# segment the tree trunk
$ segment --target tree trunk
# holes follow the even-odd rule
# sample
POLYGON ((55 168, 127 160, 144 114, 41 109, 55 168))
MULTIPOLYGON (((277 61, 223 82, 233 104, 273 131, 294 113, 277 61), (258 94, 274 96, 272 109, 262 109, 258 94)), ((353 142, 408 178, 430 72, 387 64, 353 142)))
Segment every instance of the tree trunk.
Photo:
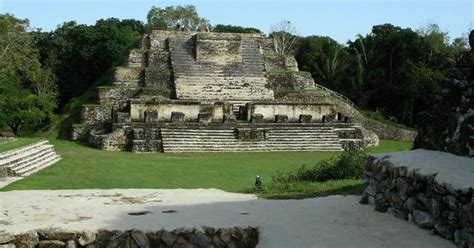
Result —
POLYGON ((390 55, 390 61, 389 76, 389 81, 391 86, 393 83, 392 78, 392 74, 393 60, 393 56, 395 49, 395 47, 393 47, 390 55))
POLYGON ((12 124, 14 125, 9 125, 9 126, 11 129, 15 137, 19 136, 18 135, 18 131, 20 126, 19 124, 12 124))

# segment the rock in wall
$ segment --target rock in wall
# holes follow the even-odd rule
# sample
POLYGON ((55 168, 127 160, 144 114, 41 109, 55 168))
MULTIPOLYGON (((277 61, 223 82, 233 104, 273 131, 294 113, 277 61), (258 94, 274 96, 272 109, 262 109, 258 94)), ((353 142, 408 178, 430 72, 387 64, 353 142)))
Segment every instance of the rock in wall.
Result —
POLYGON ((218 248, 222 247, 242 247, 251 248, 257 246, 259 239, 259 232, 257 227, 247 227, 215 228, 210 227, 194 228, 180 228, 170 231, 164 229, 154 232, 150 231, 146 232, 134 229, 125 231, 118 231, 98 230, 97 232, 83 231, 78 232, 59 229, 42 229, 16 235, 0 233, 0 247, 10 248, 19 247, 115 247, 138 247, 142 248, 167 247, 214 247, 218 248))
MULTIPOLYGON (((444 238, 455 242, 459 248, 469 248, 474 247, 474 190, 470 187, 458 187, 439 179, 439 175, 435 170, 414 168, 407 164, 401 164, 397 161, 391 161, 389 157, 368 156, 365 161, 364 174, 364 182, 367 186, 362 195, 361 203, 375 205, 375 210, 382 212, 389 212, 398 218, 406 220, 424 229, 428 229, 444 238)), ((420 150, 410 151, 415 152, 420 150)), ((428 151, 434 153, 438 152, 428 151)))

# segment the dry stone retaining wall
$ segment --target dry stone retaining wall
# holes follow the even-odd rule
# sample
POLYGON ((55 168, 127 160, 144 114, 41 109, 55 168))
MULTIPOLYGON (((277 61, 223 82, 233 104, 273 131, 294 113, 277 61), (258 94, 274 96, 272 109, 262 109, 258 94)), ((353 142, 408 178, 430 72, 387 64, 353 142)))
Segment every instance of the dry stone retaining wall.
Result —
POLYGON ((401 141, 414 141, 417 135, 417 131, 415 130, 403 129, 405 128, 391 126, 387 124, 374 120, 365 118, 360 121, 364 127, 376 133, 380 139, 394 140, 401 141))
POLYGON ((474 248, 474 204, 473 191, 471 187, 465 188, 450 184, 437 179, 438 174, 434 171, 414 169, 392 162, 389 158, 368 156, 365 161, 365 171, 364 182, 367 186, 363 194, 361 202, 375 205, 375 210, 382 212, 388 212, 399 218, 404 219, 421 227, 430 230, 446 239, 453 240, 458 247, 467 248, 474 248))
POLYGON ((208 227, 198 228, 181 228, 169 231, 163 229, 155 232, 145 232, 135 229, 124 231, 116 231, 100 230, 96 232, 77 232, 58 229, 45 229, 37 230, 17 235, 4 234, 0 234, 0 247, 5 248, 31 248, 36 247, 40 248, 63 247, 73 248, 78 247, 98 248, 107 247, 137 247, 141 248, 166 247, 213 247, 217 248, 222 247, 254 247, 258 244, 259 234, 258 227, 247 227, 217 228, 208 227))

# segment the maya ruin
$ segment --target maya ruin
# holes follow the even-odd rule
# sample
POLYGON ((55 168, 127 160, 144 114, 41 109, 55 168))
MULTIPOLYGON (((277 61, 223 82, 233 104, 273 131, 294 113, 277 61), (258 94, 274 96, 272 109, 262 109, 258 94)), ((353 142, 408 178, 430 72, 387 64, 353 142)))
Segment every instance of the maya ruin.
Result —
POLYGON ((156 6, 149 2, 115 1, 112 6, 99 1, 0 1, 0 43, 0 248, 346 248, 474 248, 474 29, 460 30, 472 17, 473 1, 432 1, 429 7, 417 1, 384 2, 370 1, 370 9, 359 2, 299 1, 196 1, 199 5, 156 6), (291 15, 292 20, 282 19, 266 33, 266 22, 280 17, 281 13, 291 15), (429 23, 419 27, 418 21, 439 17, 443 24, 429 23), (96 21, 93 25, 86 18, 95 14, 96 21), (146 17, 137 15, 149 7, 146 17), (447 8, 457 15, 446 15, 447 8))
POLYGON ((272 151, 339 151, 351 143, 357 146, 378 145, 378 136, 362 125, 360 115, 347 98, 315 83, 309 72, 300 71, 293 55, 276 54, 274 41, 259 34, 218 33, 166 31, 154 30, 142 38, 138 48, 131 50, 124 65, 116 68, 110 86, 99 87, 97 91, 97 105, 82 106, 81 124, 73 127, 72 139, 83 141, 97 148, 107 150, 126 150, 137 152, 272 151), (313 90, 308 94, 303 92, 313 90), (288 92, 301 92, 284 94, 288 92))

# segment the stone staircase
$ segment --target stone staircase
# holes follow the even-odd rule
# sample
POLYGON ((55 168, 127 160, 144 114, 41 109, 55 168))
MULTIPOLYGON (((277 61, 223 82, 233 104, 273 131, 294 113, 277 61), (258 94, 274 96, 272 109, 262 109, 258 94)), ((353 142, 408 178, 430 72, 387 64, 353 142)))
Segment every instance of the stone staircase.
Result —
POLYGON ((50 144, 47 140, 45 140, 33 144, 9 151, 0 154, 0 167, 6 167, 10 172, 14 176, 27 176, 53 164, 60 160, 62 158, 54 151, 54 146, 50 144))
POLYGON ((312 126, 314 127, 290 126, 284 126, 280 127, 273 127, 268 130, 266 139, 261 141, 242 141, 237 138, 237 131, 235 128, 221 129, 202 129, 166 128, 162 128, 161 132, 164 152, 235 152, 246 151, 253 152, 276 151, 341 151, 342 147, 337 134, 332 127, 312 126))
POLYGON ((169 38, 170 55, 175 82, 176 94, 179 99, 200 99, 204 100, 235 99, 253 100, 258 99, 269 100, 273 99, 273 92, 265 87, 268 82, 265 76, 265 70, 264 61, 258 44, 256 40, 249 38, 242 38, 240 50, 242 58, 242 62, 228 65, 221 65, 206 63, 198 63, 195 59, 195 41, 191 35, 169 38))

